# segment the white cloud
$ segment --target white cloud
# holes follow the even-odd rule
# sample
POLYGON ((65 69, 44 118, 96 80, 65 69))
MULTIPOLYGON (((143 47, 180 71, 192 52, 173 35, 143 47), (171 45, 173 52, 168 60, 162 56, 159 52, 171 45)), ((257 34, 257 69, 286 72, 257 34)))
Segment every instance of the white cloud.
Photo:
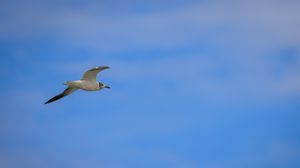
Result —
MULTIPOLYGON (((299 17, 300 13, 298 9, 300 5, 297 1, 289 1, 285 2, 279 1, 253 1, 249 2, 243 1, 231 1, 227 2, 219 1, 214 2, 190 3, 180 8, 176 8, 163 11, 155 11, 154 13, 138 14, 132 13, 128 14, 124 13, 125 16, 105 15, 101 11, 97 13, 96 7, 89 6, 85 6, 81 8, 71 8, 42 5, 24 4, 15 6, 7 5, 3 7, 5 13, 0 32, 0 37, 32 37, 39 36, 44 33, 49 33, 55 36, 59 41, 63 41, 63 45, 68 45, 80 47, 86 47, 96 51, 110 51, 147 50, 153 48, 173 49, 179 47, 193 45, 204 40, 209 43, 222 47, 243 47, 247 49, 257 49, 262 50, 281 45, 298 45, 300 37, 298 31, 300 27, 300 21, 299 17)), ((94 4, 101 9, 101 4, 94 4)))

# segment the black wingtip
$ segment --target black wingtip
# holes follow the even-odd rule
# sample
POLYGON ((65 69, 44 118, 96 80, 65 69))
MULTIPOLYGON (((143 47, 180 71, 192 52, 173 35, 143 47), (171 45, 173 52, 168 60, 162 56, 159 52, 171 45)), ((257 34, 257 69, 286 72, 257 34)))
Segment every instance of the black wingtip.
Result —
POLYGON ((54 101, 55 100, 51 101, 51 99, 49 100, 43 104, 48 104, 54 101))
POLYGON ((61 94, 60 94, 56 96, 55 96, 46 102, 44 103, 46 104, 50 103, 59 99, 65 96, 63 93, 61 94))

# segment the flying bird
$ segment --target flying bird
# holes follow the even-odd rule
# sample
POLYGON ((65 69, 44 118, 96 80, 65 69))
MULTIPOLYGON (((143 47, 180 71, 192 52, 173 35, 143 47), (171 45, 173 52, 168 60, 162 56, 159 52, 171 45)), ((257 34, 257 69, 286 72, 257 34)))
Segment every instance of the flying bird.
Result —
POLYGON ((96 81, 96 77, 99 72, 106 69, 110 69, 109 68, 108 66, 97 66, 99 67, 95 67, 85 72, 80 80, 70 81, 63 83, 68 86, 63 92, 59 94, 48 100, 48 101, 44 103, 47 104, 62 98, 70 94, 79 89, 85 90, 88 91, 95 91, 100 90, 104 88, 110 88, 110 87, 100 82, 96 81))

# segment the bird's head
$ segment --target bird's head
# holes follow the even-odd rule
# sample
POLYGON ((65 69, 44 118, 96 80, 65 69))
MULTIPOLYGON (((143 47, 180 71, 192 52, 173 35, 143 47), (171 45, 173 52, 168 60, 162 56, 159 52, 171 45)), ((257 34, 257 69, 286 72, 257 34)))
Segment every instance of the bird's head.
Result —
POLYGON ((105 88, 111 89, 110 88, 110 87, 102 83, 98 82, 99 83, 99 87, 100 89, 105 88))

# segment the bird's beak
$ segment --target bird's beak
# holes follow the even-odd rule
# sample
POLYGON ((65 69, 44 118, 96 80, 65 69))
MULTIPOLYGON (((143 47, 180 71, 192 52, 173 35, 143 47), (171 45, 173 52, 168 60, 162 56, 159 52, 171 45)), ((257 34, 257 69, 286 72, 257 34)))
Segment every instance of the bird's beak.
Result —
POLYGON ((108 86, 106 86, 104 87, 110 89, 110 87, 108 86))

